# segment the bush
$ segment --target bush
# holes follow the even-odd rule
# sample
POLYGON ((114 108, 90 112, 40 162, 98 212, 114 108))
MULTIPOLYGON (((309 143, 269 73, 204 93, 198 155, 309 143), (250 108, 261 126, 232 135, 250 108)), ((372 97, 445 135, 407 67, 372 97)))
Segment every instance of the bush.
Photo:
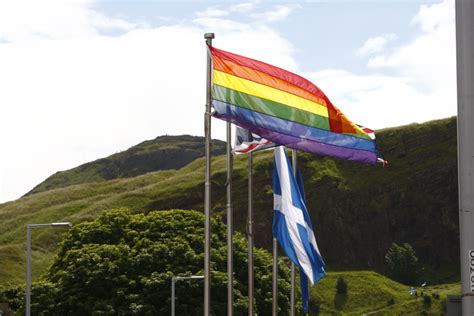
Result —
MULTIPOLYGON (((34 283, 32 290, 33 302, 31 315, 166 315, 170 313, 170 298, 171 276, 202 275, 203 253, 203 227, 204 217, 202 213, 182 210, 158 211, 134 215, 122 209, 103 213, 94 222, 80 224, 73 227, 66 236, 52 266, 43 281, 34 283)), ((224 315, 227 304, 226 299, 227 277, 226 273, 227 251, 225 226, 219 218, 212 218, 212 307, 211 314, 224 315)), ((256 248, 255 253, 255 284, 262 284, 255 293, 255 311, 260 315, 271 315, 272 288, 270 283, 272 270, 272 257, 266 250, 256 248)), ((247 246, 242 235, 235 233, 234 238, 234 284, 234 308, 236 315, 247 314, 247 246)), ((202 302, 203 284, 202 280, 176 282, 176 315, 202 315, 202 302)), ((283 310, 289 310, 289 270, 282 259, 279 265, 279 307, 283 310)), ((24 308, 23 290, 3 293, 10 300, 21 304, 17 310, 19 316, 24 308)))
POLYGON ((388 306, 396 304, 395 303, 395 302, 394 298, 390 298, 387 303, 388 306))
POLYGON ((406 284, 413 284, 417 281, 420 269, 418 258, 412 246, 407 243, 400 245, 392 243, 385 256, 385 260, 387 264, 389 272, 393 279, 406 284))
POLYGON ((8 302, 11 309, 16 310, 23 304, 24 304, 25 298, 25 292, 24 287, 17 287, 13 288, 10 288, 2 291, 0 295, 2 298, 2 302, 8 302))
POLYGON ((347 283, 343 277, 341 276, 339 277, 338 277, 336 285, 337 294, 347 294, 347 283))
POLYGON ((424 296, 423 297, 423 303, 426 305, 431 305, 432 301, 430 296, 426 295, 424 296))

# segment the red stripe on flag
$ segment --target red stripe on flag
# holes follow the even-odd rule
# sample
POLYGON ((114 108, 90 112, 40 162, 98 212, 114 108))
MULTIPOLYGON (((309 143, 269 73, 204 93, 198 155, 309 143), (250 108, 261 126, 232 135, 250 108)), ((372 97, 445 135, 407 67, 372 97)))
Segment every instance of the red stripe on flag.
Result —
POLYGON ((289 83, 299 87, 323 99, 327 100, 326 95, 316 86, 308 80, 300 76, 293 73, 272 65, 253 59, 218 49, 214 47, 210 47, 213 56, 228 60, 234 63, 265 73, 269 75, 285 81, 289 83))

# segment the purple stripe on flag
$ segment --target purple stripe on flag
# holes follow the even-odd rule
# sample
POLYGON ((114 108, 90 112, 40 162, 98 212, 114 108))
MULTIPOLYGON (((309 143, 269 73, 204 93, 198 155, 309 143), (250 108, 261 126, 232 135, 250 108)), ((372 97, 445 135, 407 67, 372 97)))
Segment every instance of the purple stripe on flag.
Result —
MULTIPOLYGON (((335 157, 345 160, 355 161, 368 164, 375 164, 377 157, 376 153, 368 150, 349 148, 324 143, 309 139, 286 134, 267 129, 256 124, 261 120, 255 116, 264 116, 260 113, 255 113, 217 100, 213 100, 213 105, 216 111, 213 115, 218 118, 231 122, 265 138, 278 144, 286 146, 294 149, 312 153, 318 155, 335 157)), ((340 137, 347 137, 352 139, 352 137, 341 134, 340 137)), ((288 124, 295 124, 289 121, 288 124)), ((273 118, 269 117, 270 122, 273 118)))
POLYGON ((231 104, 216 100, 213 100, 213 105, 216 112, 221 115, 225 113, 234 116, 239 116, 250 122, 254 125, 277 132, 289 135, 307 139, 322 143, 355 149, 365 150, 373 152, 375 151, 375 141, 368 139, 364 139, 350 135, 334 132, 305 125, 274 116, 257 112, 231 104))

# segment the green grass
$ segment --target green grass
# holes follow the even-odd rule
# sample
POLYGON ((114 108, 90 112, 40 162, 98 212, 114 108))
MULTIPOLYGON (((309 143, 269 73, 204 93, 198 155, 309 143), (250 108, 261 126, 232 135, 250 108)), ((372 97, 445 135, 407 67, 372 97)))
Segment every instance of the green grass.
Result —
MULTIPOLYGON (((161 196, 171 205, 170 201, 184 201, 197 190, 201 191, 204 174, 202 168, 203 163, 201 159, 178 171, 161 171, 138 177, 126 179, 119 179, 103 182, 74 185, 63 188, 37 193, 18 200, 0 205, 0 233, 0 263, 0 284, 18 284, 24 282, 26 226, 27 223, 42 223, 64 221, 70 221, 74 224, 93 219, 105 209, 118 208, 127 208, 137 211, 143 211, 150 210, 150 203, 160 205, 161 196)), ((33 249, 37 258, 33 258, 33 267, 34 275, 38 276, 46 270, 50 263, 60 237, 61 229, 49 228, 42 228, 35 231, 32 237, 33 249)), ((216 158, 216 169, 221 167, 223 158, 216 158)), ((200 203, 201 197, 194 197, 196 203, 200 203)))
POLYGON ((447 295, 460 294, 460 284, 447 284, 430 287, 423 289, 420 287, 416 288, 418 296, 409 296, 409 286, 398 283, 374 272, 366 271, 348 271, 343 272, 330 273, 311 289, 311 304, 320 303, 320 315, 360 315, 368 313, 371 315, 396 315, 419 314, 424 311, 430 315, 440 315, 442 311, 442 302, 446 299, 447 295), (339 277, 343 277, 346 281, 348 285, 348 289, 347 294, 336 294, 336 282, 339 277), (431 305, 425 305, 421 296, 421 292, 426 295, 439 294, 441 298, 437 299, 432 297, 432 301, 431 305), (393 306, 388 304, 392 298, 394 302, 393 306))
MULTIPOLYGON (((31 190, 27 195, 83 183, 98 182, 120 178, 129 178, 155 171, 163 170, 178 169, 186 165, 196 159, 204 156, 204 138, 195 136, 183 135, 179 136, 160 136, 153 140, 145 141, 126 150, 79 166, 69 170, 57 172, 31 190)), ((223 154, 225 151, 225 143, 218 140, 213 140, 213 154, 223 154)))

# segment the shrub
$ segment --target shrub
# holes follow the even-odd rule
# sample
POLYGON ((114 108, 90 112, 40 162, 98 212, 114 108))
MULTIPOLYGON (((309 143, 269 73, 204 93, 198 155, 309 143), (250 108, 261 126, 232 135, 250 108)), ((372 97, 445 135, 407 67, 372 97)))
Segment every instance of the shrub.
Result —
MULTIPOLYGON (((35 298, 32 305, 32 315, 164 315, 170 314, 170 289, 172 276, 185 276, 202 274, 203 250, 203 225, 204 217, 202 213, 178 210, 149 212, 147 215, 139 214, 134 215, 125 210, 116 210, 103 213, 95 221, 74 226, 63 241, 54 262, 44 280, 33 284, 31 295, 35 298)), ((213 270, 212 291, 212 313, 218 315, 226 314, 226 231, 225 226, 219 218, 212 218, 212 240, 213 244, 212 263, 213 270)), ((239 234, 234 234, 234 265, 235 269, 234 308, 236 315, 247 314, 247 292, 247 246, 243 237, 239 234)), ((176 282, 177 303, 176 308, 176 315, 193 315, 202 314, 202 302, 203 284, 202 280, 176 282)), ((268 284, 267 280, 271 280, 272 257, 266 250, 256 248, 255 253, 255 284, 268 284)), ((289 306, 289 271, 283 260, 279 263, 279 276, 280 292, 278 300, 282 309, 287 310, 289 306)), ((263 286, 255 293, 256 311, 259 315, 269 315, 271 311, 272 286, 263 286)), ((24 303, 22 290, 3 293, 11 301, 18 301, 17 315, 21 315, 24 303)))
POLYGON ((416 283, 419 273, 419 265, 418 258, 412 246, 407 243, 400 245, 392 243, 385 256, 385 260, 387 264, 390 275, 396 280, 403 283, 408 284, 412 284, 416 283))
POLYGON ((343 277, 341 276, 339 277, 338 277, 336 285, 337 294, 347 294, 347 283, 343 277))
POLYGON ((426 305, 431 305, 432 301, 430 296, 426 295, 424 296, 423 297, 423 303, 426 305))
POLYGON ((387 303, 388 306, 396 304, 395 303, 395 302, 394 298, 390 298, 387 303))

